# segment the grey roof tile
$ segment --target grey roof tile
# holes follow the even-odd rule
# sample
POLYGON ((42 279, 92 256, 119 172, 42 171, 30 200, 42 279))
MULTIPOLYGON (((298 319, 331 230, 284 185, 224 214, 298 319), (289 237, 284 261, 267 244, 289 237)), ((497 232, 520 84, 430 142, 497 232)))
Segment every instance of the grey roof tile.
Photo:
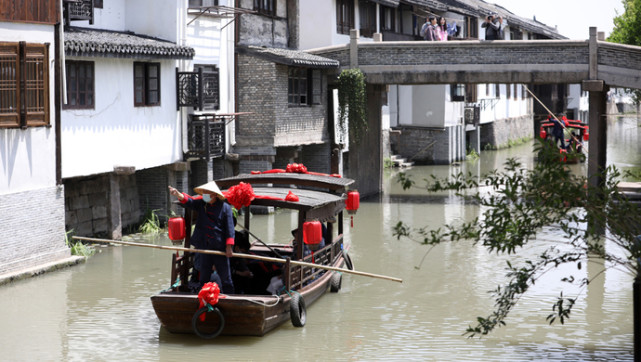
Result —
POLYGON ((243 54, 243 53, 255 56, 280 64, 292 66, 297 66, 315 68, 338 68, 340 64, 339 61, 311 54, 303 51, 280 48, 273 48, 253 46, 239 47, 235 50, 239 53, 243 54))
POLYGON ((168 41, 136 34, 129 32, 119 32, 113 31, 71 27, 64 30, 64 44, 65 54, 69 56, 93 56, 114 57, 137 58, 150 58, 191 59, 195 54, 195 50, 187 46, 180 46, 168 41))

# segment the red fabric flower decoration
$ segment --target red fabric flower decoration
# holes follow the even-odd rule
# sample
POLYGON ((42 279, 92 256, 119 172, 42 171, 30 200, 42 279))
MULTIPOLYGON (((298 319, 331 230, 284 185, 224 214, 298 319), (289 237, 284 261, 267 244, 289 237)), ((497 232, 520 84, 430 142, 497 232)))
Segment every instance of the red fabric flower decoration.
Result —
POLYGON ((255 195, 252 187, 250 184, 241 182, 237 185, 230 187, 229 190, 224 193, 224 195, 231 205, 239 211, 243 206, 249 206, 254 199, 255 195))
MULTIPOLYGON (((208 304, 212 306, 216 305, 218 302, 220 290, 217 284, 212 282, 208 282, 202 287, 198 294, 198 298, 200 302, 199 309, 203 307, 208 304)), ((205 320, 206 313, 202 313, 199 318, 201 322, 205 320)))
POLYGON ((288 164, 286 168, 286 172, 291 173, 306 173, 308 172, 306 166, 302 165, 304 164, 292 163, 294 164, 288 164))

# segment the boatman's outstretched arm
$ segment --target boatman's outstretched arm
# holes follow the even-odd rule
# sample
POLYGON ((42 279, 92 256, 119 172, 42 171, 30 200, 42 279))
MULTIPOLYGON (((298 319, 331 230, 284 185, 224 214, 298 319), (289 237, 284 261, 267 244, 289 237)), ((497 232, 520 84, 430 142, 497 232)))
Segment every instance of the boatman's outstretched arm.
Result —
POLYGON ((185 198, 184 194, 178 191, 178 190, 171 186, 168 186, 170 194, 173 196, 175 196, 179 201, 183 201, 184 197, 185 198))

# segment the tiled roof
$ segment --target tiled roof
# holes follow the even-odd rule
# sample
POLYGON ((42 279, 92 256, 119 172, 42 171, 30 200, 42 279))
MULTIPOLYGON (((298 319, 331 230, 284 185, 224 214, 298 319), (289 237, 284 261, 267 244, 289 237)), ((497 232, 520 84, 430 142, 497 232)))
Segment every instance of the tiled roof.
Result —
POLYGON ((180 46, 165 40, 138 35, 130 32, 120 32, 72 27, 64 30, 64 44, 65 54, 69 56, 92 56, 113 57, 136 58, 158 58, 181 59, 191 59, 195 54, 195 50, 187 46, 180 46))
POLYGON ((394 7, 398 7, 400 1, 398 0, 370 0, 372 1, 380 4, 385 6, 394 7))
POLYGON ((302 51, 279 48, 272 48, 252 46, 240 47, 240 46, 235 50, 239 53, 252 55, 280 64, 292 66, 297 66, 315 68, 338 68, 340 64, 339 61, 315 55, 302 51))

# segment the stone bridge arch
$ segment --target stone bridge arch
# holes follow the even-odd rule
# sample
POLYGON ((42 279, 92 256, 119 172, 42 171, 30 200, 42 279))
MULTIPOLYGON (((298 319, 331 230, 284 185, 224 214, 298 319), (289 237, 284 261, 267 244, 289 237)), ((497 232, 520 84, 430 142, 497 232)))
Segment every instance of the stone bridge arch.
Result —
POLYGON ((336 75, 343 69, 358 67, 366 74, 370 133, 359 141, 359 147, 350 145, 349 163, 352 177, 356 179, 361 194, 374 194, 382 191, 381 111, 383 87, 388 84, 416 85, 421 84, 446 84, 461 83, 472 84, 495 83, 548 84, 581 84, 583 91, 589 92, 590 139, 588 173, 595 186, 605 181, 597 175, 605 169, 607 132, 606 123, 606 97, 609 87, 617 87, 641 89, 641 47, 618 44, 597 40, 597 28, 590 28, 590 38, 586 40, 462 41, 438 42, 417 41, 389 42, 376 41, 365 43, 358 42, 358 31, 352 30, 350 44, 309 50, 310 53, 337 60, 342 64, 336 75))

